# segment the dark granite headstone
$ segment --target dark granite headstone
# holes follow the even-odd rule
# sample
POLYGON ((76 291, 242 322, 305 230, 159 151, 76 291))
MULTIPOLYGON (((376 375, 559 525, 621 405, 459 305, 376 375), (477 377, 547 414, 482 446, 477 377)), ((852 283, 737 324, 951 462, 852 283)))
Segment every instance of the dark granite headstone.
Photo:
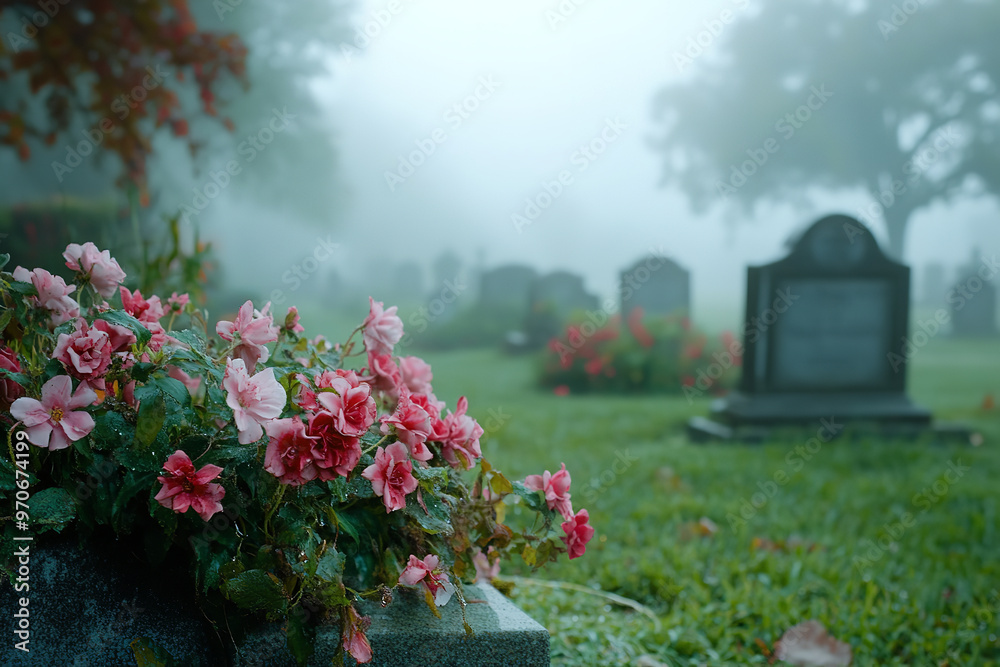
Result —
POLYGON ((541 309, 546 308, 552 310, 558 319, 564 321, 575 311, 596 309, 598 305, 598 298, 586 291, 582 277, 566 271, 555 271, 539 278, 532 284, 530 292, 530 299, 533 309, 541 309))
MULTIPOLYGON (((816 222, 795 241, 789 256, 772 264, 748 268, 746 321, 743 333, 743 373, 739 390, 713 404, 713 419, 729 429, 756 428, 795 424, 818 424, 820 419, 835 419, 835 423, 866 422, 917 429, 930 423, 930 412, 913 404, 905 393, 906 386, 910 269, 886 257, 862 222, 837 214, 816 222)), ((697 420, 691 425, 694 432, 704 420, 697 420)))
MULTIPOLYGON (((48 535, 30 544, 30 591, 15 593, 9 581, 0 582, 0 607, 7 617, 7 644, 0 652, 0 664, 29 667, 61 665, 115 666, 137 664, 130 644, 141 637, 167 652, 179 665, 210 667, 229 664, 251 667, 293 667, 297 664, 287 649, 284 629, 280 623, 262 623, 248 628, 237 653, 214 632, 195 605, 195 586, 178 562, 169 561, 157 569, 147 566, 136 554, 143 554, 142 541, 120 542, 111 537, 93 540, 82 550, 72 538, 48 535), (15 649, 17 597, 29 595, 30 635, 27 653, 15 649)), ((373 621, 367 632, 374 654, 370 667, 394 667, 488 665, 549 666, 549 632, 489 585, 465 586, 466 617, 475 634, 466 635, 457 597, 441 608, 442 619, 435 618, 417 592, 397 588, 388 607, 373 600, 359 602, 359 611, 373 621)), ((339 626, 321 626, 317 631, 314 655, 309 665, 329 665, 341 646, 339 626)), ((357 664, 348 656, 346 665, 357 664)))
POLYGON ((620 274, 619 290, 620 312, 626 315, 639 306, 646 315, 667 315, 677 312, 688 312, 690 305, 690 275, 688 271, 670 259, 654 255, 650 255, 638 261, 620 274))

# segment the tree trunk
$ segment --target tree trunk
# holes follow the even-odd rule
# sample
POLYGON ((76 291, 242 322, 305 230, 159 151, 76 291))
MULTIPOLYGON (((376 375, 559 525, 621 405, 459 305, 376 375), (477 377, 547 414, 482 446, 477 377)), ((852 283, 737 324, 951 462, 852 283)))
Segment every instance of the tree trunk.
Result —
POLYGON ((884 213, 888 236, 888 244, 883 250, 893 259, 902 262, 905 248, 905 234, 907 225, 913 209, 901 206, 897 204, 897 206, 886 208, 884 213))

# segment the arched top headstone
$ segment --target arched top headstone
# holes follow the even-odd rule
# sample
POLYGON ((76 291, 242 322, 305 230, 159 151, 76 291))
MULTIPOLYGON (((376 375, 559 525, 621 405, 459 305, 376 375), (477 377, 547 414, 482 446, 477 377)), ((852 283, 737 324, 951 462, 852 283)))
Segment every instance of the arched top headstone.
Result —
POLYGON ((899 265, 885 255, 869 229, 859 220, 843 214, 833 214, 820 219, 791 241, 791 252, 784 262, 828 270, 849 272, 861 266, 899 265))

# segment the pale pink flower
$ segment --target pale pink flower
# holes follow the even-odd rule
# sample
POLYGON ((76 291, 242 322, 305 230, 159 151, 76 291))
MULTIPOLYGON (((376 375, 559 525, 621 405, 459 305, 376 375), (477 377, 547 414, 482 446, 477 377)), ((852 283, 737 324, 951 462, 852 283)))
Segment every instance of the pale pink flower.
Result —
POLYGON ((383 302, 375 302, 370 296, 370 311, 363 324, 364 329, 363 336, 366 350, 371 355, 391 354, 394 346, 403 337, 403 324, 400 318, 396 315, 397 307, 393 306, 387 309, 383 309, 383 302))
POLYGON ((414 458, 419 461, 429 461, 432 457, 432 452, 427 448, 425 443, 431 432, 430 416, 422 408, 411 400, 409 392, 404 387, 399 398, 395 411, 390 415, 384 415, 381 419, 381 432, 387 435, 390 431, 390 427, 394 427, 398 440, 407 445, 414 458))
POLYGON ((69 296, 76 290, 75 286, 67 285, 61 277, 54 275, 43 269, 39 268, 29 271, 20 266, 15 268, 13 276, 16 281, 32 283, 37 292, 37 296, 31 297, 31 303, 36 307, 44 308, 50 312, 52 326, 57 326, 78 317, 80 313, 78 303, 69 296))
POLYGON ((411 554, 406 567, 399 577, 398 584, 408 586, 416 586, 423 584, 434 597, 436 604, 440 606, 447 604, 455 590, 454 585, 450 583, 449 576, 439 566, 439 558, 432 554, 427 556, 422 560, 411 554))
POLYGON ((18 398, 12 405, 10 411, 12 416, 24 424, 29 442, 37 446, 55 450, 67 448, 71 442, 77 441, 89 434, 95 425, 93 417, 80 409, 90 405, 96 401, 97 396, 86 383, 81 383, 74 394, 72 388, 72 379, 66 375, 54 377, 43 385, 41 401, 27 397, 18 398))
POLYGON ((473 557, 473 561, 476 571, 475 583, 489 583, 499 575, 500 569, 500 558, 497 556, 491 566, 490 559, 490 555, 495 551, 494 547, 490 546, 487 552, 480 551, 473 557))
POLYGON ((390 354, 377 355, 369 353, 367 370, 368 374, 363 379, 371 385, 373 389, 381 392, 392 400, 396 399, 399 395, 402 379, 400 371, 390 354))
POLYGON ((258 361, 266 362, 269 357, 269 352, 265 344, 278 340, 278 329, 274 326, 273 317, 267 314, 269 302, 256 318, 252 302, 248 300, 241 306, 235 321, 218 321, 216 329, 218 335, 225 340, 237 343, 234 353, 243 360, 249 370, 255 369, 258 361))
POLYGON ((290 485, 300 485, 317 478, 317 470, 312 457, 312 449, 318 440, 308 434, 302 421, 297 415, 291 418, 271 420, 264 425, 270 440, 265 455, 265 470, 276 476, 280 482, 290 485))
POLYGON ((456 412, 450 414, 443 420, 445 435, 440 440, 442 447, 442 456, 454 467, 472 468, 476 460, 482 457, 480 438, 484 433, 484 429, 472 418, 466 415, 468 404, 466 397, 462 397, 458 400, 456 412))
POLYGON ((372 482, 373 490, 377 496, 382 497, 387 513, 404 508, 406 504, 406 495, 416 490, 418 483, 412 474, 412 463, 408 458, 407 447, 399 441, 390 445, 385 449, 378 447, 376 451, 375 462, 362 472, 362 476, 372 482))
POLYGON ((428 394, 432 393, 432 388, 431 383, 433 376, 431 366, 421 359, 414 356, 400 357, 398 366, 402 377, 402 381, 413 394, 428 394))
POLYGON ((112 352, 116 353, 128 351, 131 346, 136 343, 136 337, 131 331, 124 327, 107 322, 99 319, 94 321, 93 328, 100 330, 108 335, 112 352))
POLYGON ((179 294, 174 291, 168 299, 168 303, 172 312, 178 313, 184 310, 190 301, 189 293, 179 294))
POLYGON ((560 470, 553 475, 547 470, 541 475, 529 475, 525 480, 525 487, 531 490, 543 492, 549 509, 558 511, 568 521, 573 515, 569 491, 571 480, 570 475, 563 462, 560 470))
POLYGON ((575 516, 571 516, 567 521, 561 524, 561 526, 566 535, 560 539, 565 542, 570 559, 574 559, 584 555, 587 543, 591 540, 595 532, 593 527, 588 524, 589 520, 589 512, 585 509, 581 509, 575 516))
POLYGON ((299 333, 304 332, 305 328, 300 323, 300 317, 296 306, 289 307, 285 320, 283 328, 293 333, 299 333))
POLYGON ((366 432, 376 419, 377 411, 375 402, 371 395, 371 386, 361 383, 356 387, 341 387, 341 393, 327 392, 318 393, 316 400, 322 409, 334 415, 337 420, 337 427, 340 433, 349 436, 359 436, 366 432))
POLYGON ((177 366, 171 365, 166 367, 168 376, 183 383, 191 396, 196 396, 201 384, 201 377, 192 377, 177 366))
POLYGON ((116 289, 125 279, 126 275, 117 262, 110 254, 108 250, 100 251, 91 241, 81 245, 73 243, 68 245, 63 255, 66 260, 66 266, 82 275, 94 288, 100 295, 107 299, 112 297, 116 289))
POLYGON ((243 359, 229 359, 223 380, 223 387, 227 392, 227 405, 233 409, 235 421, 239 434, 238 440, 242 445, 258 441, 263 435, 262 425, 280 415, 284 407, 287 398, 284 390, 275 378, 273 368, 268 368, 250 377, 243 359))
POLYGON ((164 316, 164 309, 159 297, 154 295, 148 299, 144 298, 138 289, 131 293, 126 287, 121 287, 120 292, 124 310, 140 322, 147 325, 151 323, 158 323, 160 319, 164 316))
POLYGON ((154 498, 163 506, 178 513, 184 513, 191 507, 206 523, 215 514, 224 510, 220 502, 225 495, 225 489, 219 484, 210 482, 221 474, 223 469, 217 465, 208 464, 196 471, 192 462, 187 454, 180 449, 169 456, 163 467, 167 474, 156 478, 164 485, 154 498))
POLYGON ((71 334, 60 334, 52 356, 63 364, 67 371, 76 378, 83 380, 94 380, 102 377, 111 363, 112 348, 109 335, 96 327, 89 327, 84 319, 78 318, 75 323, 75 331, 71 334))
POLYGON ((372 620, 368 617, 360 616, 353 606, 347 606, 347 616, 342 635, 342 646, 358 663, 362 664, 370 662, 372 658, 372 649, 365 634, 372 620))

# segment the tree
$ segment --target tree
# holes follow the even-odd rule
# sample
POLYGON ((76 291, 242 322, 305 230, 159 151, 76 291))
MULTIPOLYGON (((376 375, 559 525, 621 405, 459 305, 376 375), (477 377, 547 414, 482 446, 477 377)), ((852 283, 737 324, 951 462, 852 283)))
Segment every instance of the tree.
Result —
POLYGON ((744 212, 763 201, 802 202, 807 188, 864 188, 873 200, 860 217, 885 219, 891 254, 903 254, 906 226, 913 212, 934 202, 1000 191, 1000 103, 996 101, 1000 48, 994 29, 1000 20, 1000 3, 971 0, 872 0, 768 0, 758 12, 716 28, 720 43, 703 47, 693 40, 673 57, 679 68, 690 76, 658 93, 653 112, 663 131, 654 145, 664 156, 664 181, 678 184, 699 212, 718 202, 744 212))
POLYGON ((33 142, 51 146, 75 129, 66 151, 66 163, 52 164, 58 179, 61 169, 70 171, 98 147, 117 156, 122 164, 122 179, 137 185, 143 201, 148 201, 146 166, 155 129, 166 126, 175 137, 184 137, 193 151, 200 144, 188 131, 189 108, 182 104, 183 94, 176 82, 189 77, 198 94, 200 110, 212 117, 217 115, 214 89, 223 79, 243 77, 245 49, 236 35, 199 31, 184 0, 150 0, 134 3, 117 3, 110 0, 46 0, 39 2, 0 0, 0 144, 14 148, 24 162, 30 158, 33 142))

